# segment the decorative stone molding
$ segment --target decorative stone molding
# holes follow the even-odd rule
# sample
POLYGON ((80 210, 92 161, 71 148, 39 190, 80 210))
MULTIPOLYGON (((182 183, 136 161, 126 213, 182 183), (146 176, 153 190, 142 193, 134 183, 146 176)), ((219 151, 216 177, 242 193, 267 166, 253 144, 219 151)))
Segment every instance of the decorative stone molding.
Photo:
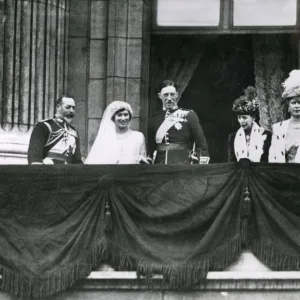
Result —
MULTIPOLYGON (((265 289, 272 288, 279 282, 280 284, 278 289, 283 288, 295 288, 297 281, 300 285, 300 272, 274 272, 262 263, 249 251, 244 251, 236 262, 234 263, 225 270, 220 272, 209 272, 205 281, 201 284, 192 288, 188 289, 189 291, 208 290, 216 290, 257 289, 265 289)), ((112 289, 126 289, 130 290, 135 289, 149 289, 149 284, 143 281, 143 279, 138 280, 136 272, 117 272, 115 271, 107 265, 102 266, 96 271, 91 273, 83 282, 79 287, 82 289, 99 289, 103 290, 112 289)), ((151 289, 160 289, 162 282, 162 275, 155 275, 152 280, 151 289)))
POLYGON ((2 129, 0 129, 0 165, 7 164, 27 164, 27 156, 29 141, 31 130, 27 132, 21 132, 17 129, 19 128, 15 128, 10 131, 5 131, 2 129))
MULTIPOLYGON (((202 283, 185 291, 187 293, 197 291, 213 290, 218 291, 234 291, 241 290, 245 291, 258 290, 299 290, 300 282, 300 273, 298 272, 244 272, 209 272, 206 280, 202 283)), ((135 272, 109 272, 93 272, 80 284, 73 288, 77 289, 87 290, 91 289, 108 290, 114 289, 131 290, 157 290, 161 290, 162 278, 160 275, 155 275, 150 286, 142 279, 138 279, 135 272)))

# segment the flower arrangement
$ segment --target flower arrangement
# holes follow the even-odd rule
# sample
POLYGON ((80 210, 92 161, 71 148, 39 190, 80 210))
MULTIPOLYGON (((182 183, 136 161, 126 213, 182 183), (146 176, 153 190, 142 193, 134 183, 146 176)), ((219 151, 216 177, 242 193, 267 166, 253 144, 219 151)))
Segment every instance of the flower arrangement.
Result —
POLYGON ((257 93, 255 88, 251 86, 250 86, 245 89, 244 94, 234 101, 233 106, 233 111, 238 114, 253 114, 257 112, 259 107, 259 103, 257 97, 257 93))

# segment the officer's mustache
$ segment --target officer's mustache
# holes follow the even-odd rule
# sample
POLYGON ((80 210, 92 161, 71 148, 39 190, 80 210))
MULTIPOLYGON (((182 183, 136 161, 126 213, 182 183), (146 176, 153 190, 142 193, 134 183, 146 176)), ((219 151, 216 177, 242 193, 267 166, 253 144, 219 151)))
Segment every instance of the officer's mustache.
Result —
POLYGON ((68 117, 72 117, 73 118, 74 117, 74 113, 66 113, 65 116, 68 117))

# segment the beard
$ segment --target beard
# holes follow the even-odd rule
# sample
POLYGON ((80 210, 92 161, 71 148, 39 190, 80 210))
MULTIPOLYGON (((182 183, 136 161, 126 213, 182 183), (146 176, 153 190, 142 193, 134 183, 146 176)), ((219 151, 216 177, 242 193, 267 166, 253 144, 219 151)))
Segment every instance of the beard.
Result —
POLYGON ((72 121, 74 117, 74 115, 67 115, 63 118, 67 121, 65 122, 69 122, 68 123, 72 122, 72 121))
POLYGON ((64 113, 63 112, 62 117, 67 123, 71 123, 74 117, 74 113, 64 113))

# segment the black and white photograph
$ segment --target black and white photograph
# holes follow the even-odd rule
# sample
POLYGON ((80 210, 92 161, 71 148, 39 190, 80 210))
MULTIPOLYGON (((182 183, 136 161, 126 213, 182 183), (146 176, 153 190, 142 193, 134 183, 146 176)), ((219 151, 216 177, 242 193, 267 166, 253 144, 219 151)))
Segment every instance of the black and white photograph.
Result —
POLYGON ((0 0, 0 300, 30 299, 35 300, 132 300, 297 300, 300 296, 300 0, 0 0))

